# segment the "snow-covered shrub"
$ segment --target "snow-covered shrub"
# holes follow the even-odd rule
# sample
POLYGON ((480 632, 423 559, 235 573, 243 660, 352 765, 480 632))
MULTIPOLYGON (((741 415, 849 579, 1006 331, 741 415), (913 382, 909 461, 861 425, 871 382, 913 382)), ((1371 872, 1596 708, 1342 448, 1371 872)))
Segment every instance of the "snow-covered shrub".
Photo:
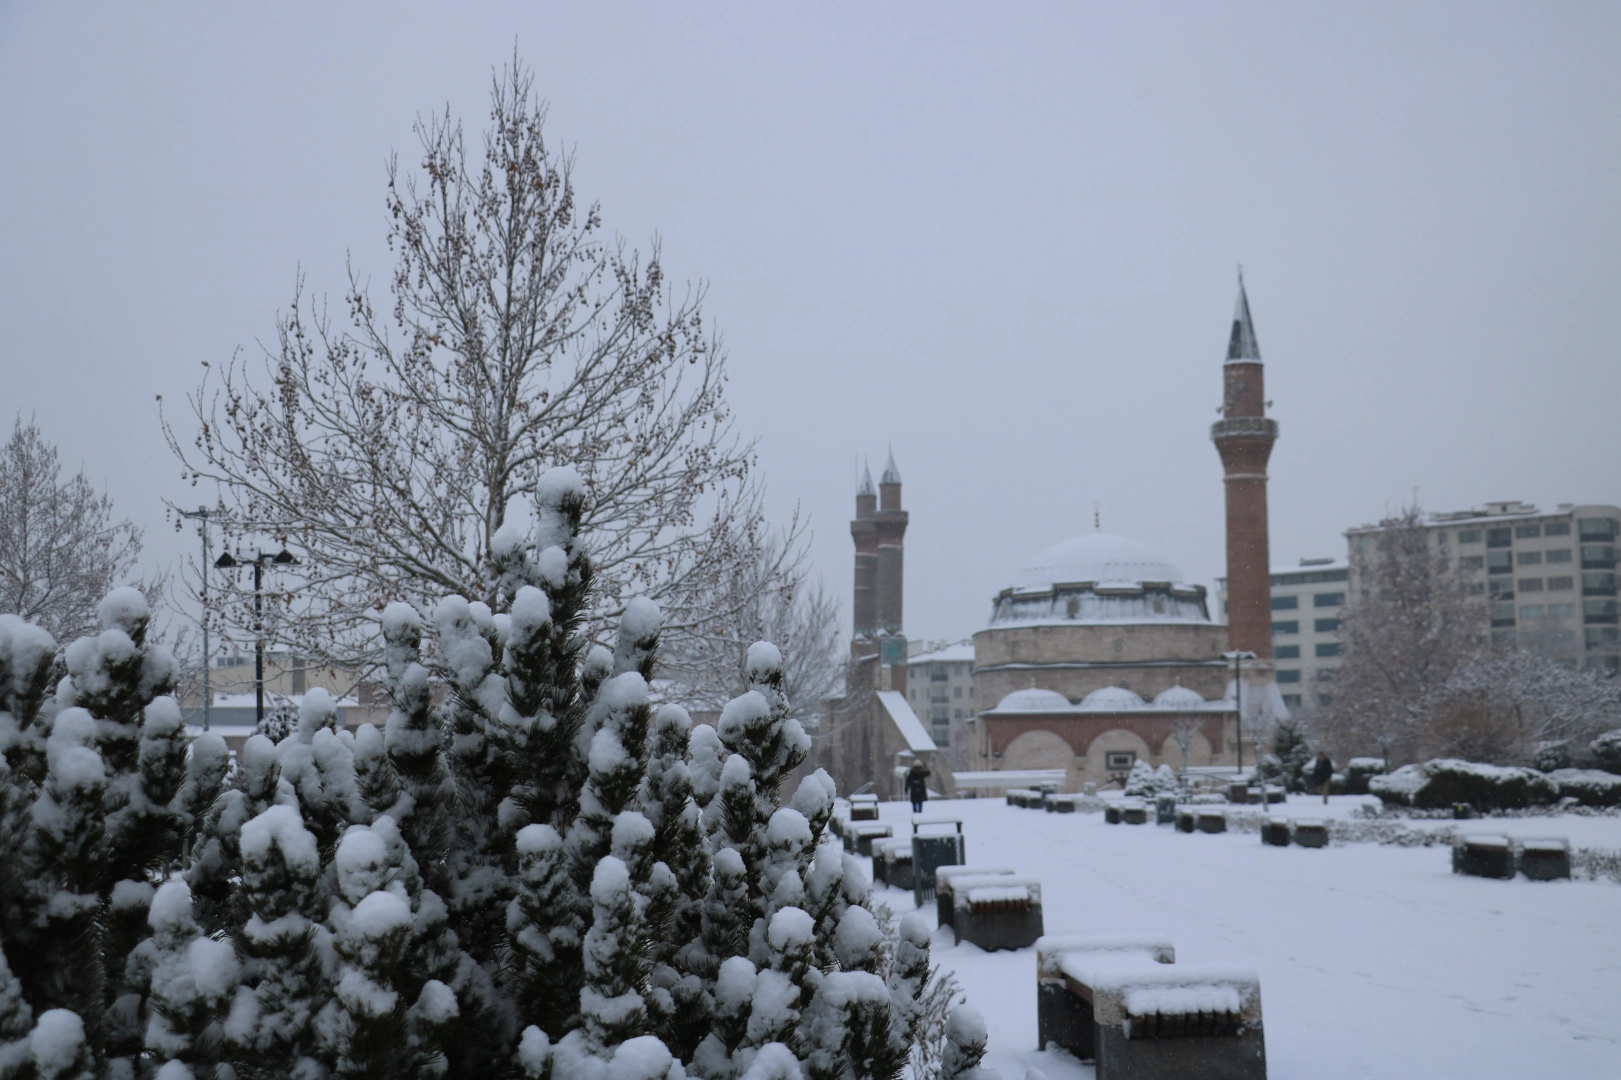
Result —
POLYGON ((1432 809, 1467 803, 1479 810, 1513 809, 1549 804, 1561 797, 1558 785, 1546 775, 1529 768, 1496 766, 1451 759, 1436 759, 1427 762, 1403 766, 1391 774, 1373 777, 1369 782, 1369 791, 1386 803, 1432 809))
POLYGON ((1126 796, 1147 798, 1151 799, 1161 794, 1175 793, 1178 789, 1178 783, 1175 773, 1169 766, 1163 764, 1156 770, 1145 761, 1139 759, 1134 764, 1123 791, 1126 796))
POLYGON ((789 710, 780 651, 761 642, 747 652, 748 687, 709 727, 651 696, 662 615, 645 600, 626 605, 612 650, 587 638, 593 569, 579 530, 586 492, 578 476, 562 468, 541 479, 533 533, 503 528, 492 541, 501 574, 491 603, 447 596, 428 616, 396 603, 383 612, 384 665, 393 708, 384 727, 341 728, 329 694, 310 690, 285 738, 249 737, 228 776, 229 756, 216 735, 189 741, 169 689, 175 663, 145 638, 145 603, 123 590, 103 604, 104 631, 69 648, 66 679, 49 694, 55 642, 13 618, 0 626, 0 1077, 257 1078, 516 1076, 555 1080, 731 1080, 897 1078, 911 1059, 920 1077, 978 1077, 984 1025, 968 1012, 949 1013, 958 989, 930 967, 928 926, 875 908, 861 866, 827 835, 835 788, 822 770, 783 790, 811 743, 789 710))
POLYGON ((1357 757, 1349 760, 1344 768, 1344 794, 1365 795, 1370 793, 1370 784, 1375 777, 1385 774, 1385 764, 1383 759, 1368 757, 1357 757))
POLYGON ((1621 728, 1601 734, 1590 743, 1590 751, 1598 768, 1612 773, 1621 774, 1621 728))
POLYGON ((1560 769, 1549 773, 1549 779, 1557 785, 1561 798, 1575 798, 1581 805, 1598 807, 1621 806, 1621 776, 1607 771, 1579 769, 1560 769))

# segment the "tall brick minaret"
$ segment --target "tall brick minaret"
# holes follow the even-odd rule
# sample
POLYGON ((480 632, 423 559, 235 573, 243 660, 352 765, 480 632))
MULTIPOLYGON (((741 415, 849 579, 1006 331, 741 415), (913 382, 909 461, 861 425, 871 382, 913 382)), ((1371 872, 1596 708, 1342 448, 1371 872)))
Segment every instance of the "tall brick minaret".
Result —
POLYGON ((1224 370, 1223 418, 1212 426, 1211 432, 1225 471, 1228 617, 1230 649, 1248 651, 1265 660, 1273 658, 1266 467, 1279 431, 1277 420, 1267 417, 1262 363, 1240 270, 1238 295, 1224 370))
POLYGON ((891 452, 878 485, 874 486, 869 468, 864 467, 862 480, 856 494, 856 517, 849 523, 855 548, 853 607, 852 659, 859 660, 877 658, 881 668, 891 668, 885 688, 904 689, 906 646, 903 630, 904 563, 903 546, 909 515, 901 506, 902 481, 891 452))
POLYGON ((891 448, 879 485, 879 508, 875 519, 877 528, 878 630, 884 636, 897 636, 903 633, 903 542, 910 515, 900 507, 902 482, 891 448))
POLYGON ((874 651, 871 647, 878 631, 878 533, 876 519, 879 496, 868 467, 864 466, 862 480, 856 493, 856 517, 849 523, 855 548, 854 565, 852 657, 858 659, 874 651))

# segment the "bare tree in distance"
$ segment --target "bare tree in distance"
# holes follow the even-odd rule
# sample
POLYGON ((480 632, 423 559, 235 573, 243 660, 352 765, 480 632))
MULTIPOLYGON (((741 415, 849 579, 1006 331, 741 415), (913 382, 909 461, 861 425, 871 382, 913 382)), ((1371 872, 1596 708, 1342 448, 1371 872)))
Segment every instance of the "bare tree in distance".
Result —
POLYGON ((98 491, 83 471, 63 478, 57 447, 45 439, 32 419, 26 425, 19 414, 11 437, 0 454, 0 613, 15 614, 47 630, 62 644, 98 629, 97 605, 115 586, 136 583, 154 607, 164 591, 165 579, 158 575, 143 584, 137 578, 143 531, 128 520, 115 520, 111 495, 98 491))
MULTIPOLYGON (((286 545, 300 559, 296 572, 282 575, 270 632, 287 645, 326 662, 351 663, 371 657, 377 614, 394 599, 425 608, 446 593, 493 600, 492 542, 547 468, 572 464, 585 479, 601 621, 613 619, 634 594, 654 598, 666 614, 664 640, 671 650, 720 636, 756 602, 730 586, 735 577, 775 586, 797 580, 803 547, 797 515, 783 536, 768 536, 751 443, 738 437, 723 391, 727 376, 720 340, 704 321, 702 285, 676 290, 667 279, 656 238, 647 256, 605 236, 598 206, 582 204, 572 181, 573 158, 546 142, 546 106, 534 96, 531 75, 517 60, 492 80, 489 128, 473 148, 449 113, 419 121, 420 169, 388 167, 389 243, 398 259, 389 283, 393 302, 375 308, 364 277, 351 267, 341 323, 297 289, 261 371, 238 356, 222 369, 210 368, 188 403, 197 432, 182 438, 165 418, 164 431, 190 482, 221 491, 227 546, 286 545), (703 606, 717 596, 732 596, 732 608, 703 606)), ((241 587, 220 591, 238 630, 251 629, 250 595, 241 587)))
POLYGON ((1485 646, 1485 605, 1470 597, 1467 582, 1445 545, 1431 544, 1422 509, 1415 503, 1381 522, 1382 529, 1366 538, 1367 549, 1352 548, 1352 590, 1342 616, 1343 658, 1335 676, 1333 697, 1321 716, 1320 729, 1339 757, 1378 751, 1397 765, 1421 752, 1423 724, 1434 702, 1456 673, 1481 654, 1485 646))
POLYGON ((1173 724, 1170 731, 1170 737, 1180 750, 1182 762, 1181 774, 1185 779, 1188 767, 1188 750, 1193 737, 1201 731, 1202 721, 1194 717, 1182 717, 1173 724))
POLYGON ((1541 765, 1538 752, 1549 752, 1552 761, 1570 757, 1570 747, 1579 749, 1605 730, 1621 726, 1621 680, 1606 672, 1582 669, 1518 649, 1488 653, 1462 665, 1434 700, 1427 724, 1423 749, 1427 756, 1457 756, 1479 761, 1541 765))

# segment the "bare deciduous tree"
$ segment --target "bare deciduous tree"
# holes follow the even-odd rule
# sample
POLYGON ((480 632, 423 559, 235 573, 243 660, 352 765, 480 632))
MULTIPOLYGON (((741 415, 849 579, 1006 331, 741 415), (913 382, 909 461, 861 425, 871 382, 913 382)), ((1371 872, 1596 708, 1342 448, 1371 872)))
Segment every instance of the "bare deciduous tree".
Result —
POLYGON ((1195 717, 1184 717, 1177 720, 1171 727, 1170 737, 1178 747, 1180 751, 1182 762, 1181 774, 1185 778, 1188 767, 1188 750, 1194 736, 1200 733, 1203 725, 1202 721, 1195 717))
POLYGON ((1469 597, 1468 585, 1445 545, 1431 545, 1421 508, 1415 504, 1381 523, 1382 528, 1368 540, 1371 550, 1353 550, 1353 590, 1341 619, 1345 655, 1335 677, 1333 698, 1322 717, 1322 729, 1339 754, 1370 753, 1376 748, 1396 763, 1411 759, 1420 747, 1421 726, 1431 707, 1453 676, 1484 649, 1485 606, 1469 597))
MULTIPOLYGON (((378 612, 392 600, 424 607, 447 592, 492 601, 491 543, 518 496, 530 495, 545 468, 572 464, 585 479, 601 618, 612 619, 631 595, 648 595, 664 607, 666 646, 725 637, 731 612, 703 606, 742 576, 774 587, 793 579, 800 535, 768 543, 751 444, 738 438, 723 394, 726 372, 719 340, 703 321, 703 287, 671 288, 656 243, 647 257, 603 236, 599 207, 582 205, 572 182, 572 160, 544 139, 545 106, 533 96, 530 74, 517 61, 493 80, 490 126, 472 149, 449 114, 419 122, 421 170, 390 166, 387 202, 395 264, 391 304, 375 309, 364 278, 351 268, 342 326, 297 291, 260 375, 240 359, 209 373, 188 403, 198 432, 182 440, 166 420, 164 431, 193 483, 218 486, 225 502, 227 543, 284 542, 301 560, 296 573, 281 575, 270 618, 288 602, 300 611, 270 634, 309 655, 349 664, 369 654, 378 612)), ((235 606, 227 622, 250 629, 249 595, 221 590, 235 606)))
MULTIPOLYGON (((0 612, 13 613, 49 631, 61 643, 97 629, 97 604, 113 587, 133 581, 142 547, 142 531, 128 520, 115 521, 112 500, 105 492, 99 494, 83 471, 63 479, 57 448, 45 440, 32 420, 25 425, 19 415, 0 459, 0 612)), ((159 579, 140 586, 154 605, 164 588, 159 579)))
POLYGON ((1481 762, 1536 764, 1539 748, 1581 747, 1603 731, 1621 725, 1621 679, 1602 671, 1584 670, 1521 650, 1485 654, 1460 667, 1434 700, 1425 726, 1423 750, 1427 756, 1458 756, 1481 762))

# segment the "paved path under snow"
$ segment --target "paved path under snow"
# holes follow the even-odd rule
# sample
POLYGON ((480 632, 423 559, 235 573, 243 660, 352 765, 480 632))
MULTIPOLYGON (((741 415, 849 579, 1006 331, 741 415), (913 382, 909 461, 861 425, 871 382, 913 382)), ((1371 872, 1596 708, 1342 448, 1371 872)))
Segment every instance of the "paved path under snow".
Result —
MULTIPOLYGON (((959 813, 965 820, 969 862, 1010 865, 1042 879, 1046 930, 1053 934, 1169 933, 1183 962, 1239 962, 1256 968, 1261 979, 1270 1080, 1562 1078, 1621 1078, 1621 886, 1608 882, 1504 882, 1453 876, 1447 847, 1407 848, 1360 844, 1318 850, 1263 847, 1255 834, 1179 834, 1168 827, 1105 825, 1100 814, 1059 815, 1010 807, 989 799, 930 803, 929 813, 959 813)), ((971 1002, 985 1014, 992 1037, 987 1062, 1009 1080, 1022 1080, 1027 1067, 1039 1068, 1052 1080, 1091 1078, 1092 1069, 1059 1052, 1036 1052, 1034 949, 987 954, 970 945, 952 946, 949 930, 934 936, 934 961, 956 970, 971 1002)), ((1621 819, 1540 819, 1514 832, 1580 836, 1580 844, 1621 847, 1621 819)), ((909 806, 885 803, 880 816, 906 836, 909 806)), ((877 896, 898 911, 912 908, 911 893, 878 887, 877 896)), ((1287 813, 1313 817, 1313 803, 1301 798, 1287 813)), ((1487 832, 1498 822, 1470 822, 1487 832)))

